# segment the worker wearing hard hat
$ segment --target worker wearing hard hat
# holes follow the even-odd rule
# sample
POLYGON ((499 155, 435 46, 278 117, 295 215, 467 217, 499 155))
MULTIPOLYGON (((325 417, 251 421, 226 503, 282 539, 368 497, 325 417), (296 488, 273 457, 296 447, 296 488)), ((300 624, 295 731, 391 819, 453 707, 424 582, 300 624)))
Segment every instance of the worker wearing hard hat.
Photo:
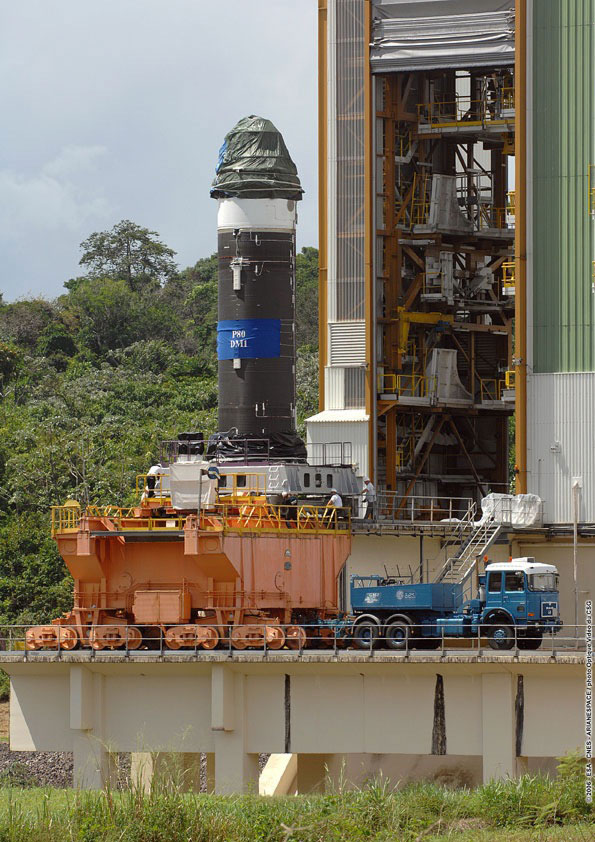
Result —
POLYGON ((331 491, 331 496, 327 504, 327 507, 341 508, 343 506, 343 502, 341 497, 338 492, 334 487, 331 491))
POLYGON ((376 501, 376 491, 374 486, 369 477, 364 477, 364 485, 362 494, 363 500, 367 505, 365 519, 374 519, 374 513, 376 501))
POLYGON ((331 491, 331 495, 326 505, 323 516, 323 521, 329 526, 337 527, 343 504, 342 498, 334 487, 331 491))

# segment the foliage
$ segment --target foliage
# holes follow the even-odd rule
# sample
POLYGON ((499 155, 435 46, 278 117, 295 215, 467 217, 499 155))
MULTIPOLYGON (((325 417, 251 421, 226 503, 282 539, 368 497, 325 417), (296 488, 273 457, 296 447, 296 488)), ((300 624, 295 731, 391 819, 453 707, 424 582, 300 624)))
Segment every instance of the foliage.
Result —
POLYGON ((311 247, 304 247, 296 259, 296 341, 298 348, 302 346, 309 346, 314 350, 318 348, 318 249, 311 247))
MULTIPOLYGON (((182 271, 176 271, 172 252, 154 233, 125 220, 109 231, 93 234, 84 242, 82 263, 90 274, 65 283, 66 293, 53 302, 38 298, 6 304, 0 301, 0 601, 0 622, 45 622, 63 612, 71 603, 71 581, 50 534, 50 507, 71 498, 87 503, 129 505, 135 500, 135 478, 158 458, 160 441, 188 429, 214 432, 216 425, 217 390, 216 377, 217 255, 204 258, 182 271)), ((306 324, 299 335, 317 337, 316 315, 312 308, 317 288, 317 250, 303 249, 297 264, 298 311, 306 324)), ((314 344, 299 349, 297 373, 300 421, 317 410, 317 362, 314 344)))
POLYGON ((52 842, 64 839, 89 842, 183 842, 225 842, 317 842, 321 840, 385 842, 446 839, 523 842, 553 840, 568 842, 593 838, 593 811, 584 801, 574 812, 563 809, 552 815, 547 806, 560 800, 568 780, 528 776, 522 779, 499 782, 473 790, 465 789, 454 790, 427 783, 414 783, 395 790, 386 779, 375 779, 362 789, 331 788, 328 794, 269 798, 253 795, 229 797, 188 795, 181 792, 183 781, 173 777, 156 782, 147 795, 134 785, 118 793, 109 789, 101 793, 60 793, 56 791, 0 789, 0 839, 52 842))
POLYGON ((175 252, 160 241, 157 233, 142 227, 128 220, 121 220, 111 231, 94 233, 81 244, 83 254, 79 264, 88 268, 88 278, 107 278, 126 281, 130 290, 137 291, 149 288, 153 290, 175 274, 176 265, 173 259, 175 252))

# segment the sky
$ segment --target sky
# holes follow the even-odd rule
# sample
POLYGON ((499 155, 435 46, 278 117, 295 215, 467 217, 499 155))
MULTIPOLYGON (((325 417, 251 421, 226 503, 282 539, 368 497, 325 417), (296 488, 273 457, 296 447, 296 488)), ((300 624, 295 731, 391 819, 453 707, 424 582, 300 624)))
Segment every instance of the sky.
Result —
POLYGON ((218 151, 225 134, 242 117, 252 113, 272 120, 283 135, 306 192, 299 208, 298 247, 317 244, 317 3, 313 0, 17 0, 0 0, 0 289, 5 301, 40 295, 50 299, 62 293, 64 281, 81 273, 79 244, 93 232, 107 230, 124 218, 159 233, 162 241, 175 250, 181 268, 216 251, 216 202, 208 197, 218 151))

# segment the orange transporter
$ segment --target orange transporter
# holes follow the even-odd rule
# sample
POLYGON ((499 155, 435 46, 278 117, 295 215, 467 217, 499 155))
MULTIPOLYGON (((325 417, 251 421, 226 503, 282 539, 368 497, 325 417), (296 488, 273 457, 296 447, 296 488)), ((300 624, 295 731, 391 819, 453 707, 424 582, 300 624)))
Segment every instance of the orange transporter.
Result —
MULTIPOLYGON (((314 506, 277 507, 252 494, 240 501, 232 497, 194 513, 173 510, 165 499, 141 500, 140 507, 127 510, 91 507, 84 511, 73 501, 52 510, 53 536, 74 581, 74 604, 72 610, 49 625, 30 628, 26 634, 27 649, 88 647, 103 649, 150 647, 159 644, 174 649, 185 647, 212 649, 220 644, 240 649, 249 647, 298 648, 306 642, 306 626, 337 616, 337 578, 349 554, 351 541, 350 523, 336 510, 314 506)), ((325 642, 324 626, 320 624, 314 634, 325 642)))

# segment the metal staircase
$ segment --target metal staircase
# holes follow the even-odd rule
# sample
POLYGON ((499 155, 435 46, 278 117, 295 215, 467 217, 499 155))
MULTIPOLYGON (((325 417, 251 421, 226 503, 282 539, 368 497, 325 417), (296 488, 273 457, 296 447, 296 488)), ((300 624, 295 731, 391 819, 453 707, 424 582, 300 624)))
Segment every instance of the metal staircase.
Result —
POLYGON ((504 525, 492 515, 476 525, 467 539, 461 546, 456 556, 448 558, 448 559, 435 578, 435 583, 452 584, 465 584, 475 567, 478 558, 484 555, 497 538, 504 525))

